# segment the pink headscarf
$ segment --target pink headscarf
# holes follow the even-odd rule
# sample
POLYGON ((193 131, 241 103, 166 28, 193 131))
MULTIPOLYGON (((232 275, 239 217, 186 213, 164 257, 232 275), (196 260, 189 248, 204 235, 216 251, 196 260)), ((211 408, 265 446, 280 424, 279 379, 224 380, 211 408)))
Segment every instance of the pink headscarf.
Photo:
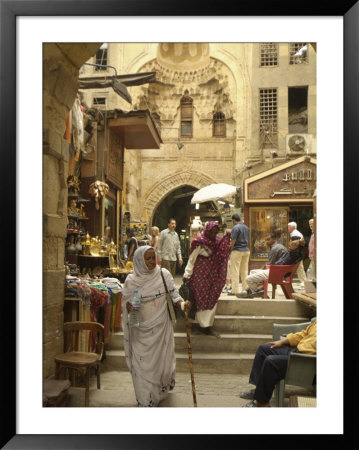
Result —
POLYGON ((215 239, 211 239, 211 234, 210 236, 211 230, 215 227, 219 227, 218 222, 219 221, 209 221, 206 225, 204 230, 200 236, 193 240, 191 244, 190 253, 192 253, 194 249, 200 246, 204 245, 208 247, 212 250, 216 250, 215 249, 220 240, 220 238, 216 234, 215 239))

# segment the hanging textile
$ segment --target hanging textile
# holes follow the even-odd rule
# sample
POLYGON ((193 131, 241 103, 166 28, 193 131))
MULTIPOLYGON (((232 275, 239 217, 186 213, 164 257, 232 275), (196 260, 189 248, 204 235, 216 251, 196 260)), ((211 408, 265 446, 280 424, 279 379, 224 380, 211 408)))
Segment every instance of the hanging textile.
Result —
POLYGON ((75 100, 74 104, 72 108, 72 146, 75 153, 75 160, 78 161, 80 153, 84 146, 84 140, 83 117, 83 113, 78 95, 75 100))

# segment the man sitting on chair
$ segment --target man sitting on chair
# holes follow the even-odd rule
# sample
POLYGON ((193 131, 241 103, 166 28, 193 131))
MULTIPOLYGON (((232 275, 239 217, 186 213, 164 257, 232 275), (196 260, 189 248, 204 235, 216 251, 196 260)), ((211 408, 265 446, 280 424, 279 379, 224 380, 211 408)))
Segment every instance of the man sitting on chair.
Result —
MULTIPOLYGON (((267 264, 280 265, 290 265, 295 264, 303 259, 304 255, 304 247, 305 243, 304 239, 294 235, 291 239, 289 246, 289 250, 287 251, 274 261, 269 260, 267 264)), ((237 297, 244 298, 263 297, 263 281, 268 279, 269 275, 269 269, 253 269, 250 273, 246 278, 247 283, 249 287, 248 287, 246 292, 243 292, 237 295, 237 297)))
POLYGON ((249 383, 257 386, 253 390, 240 393, 240 397, 251 400, 245 407, 270 407, 269 403, 276 385, 279 381, 285 377, 290 352, 316 355, 316 349, 317 322, 316 320, 304 330, 294 333, 289 333, 285 338, 265 344, 261 344, 257 349, 249 379, 249 383))

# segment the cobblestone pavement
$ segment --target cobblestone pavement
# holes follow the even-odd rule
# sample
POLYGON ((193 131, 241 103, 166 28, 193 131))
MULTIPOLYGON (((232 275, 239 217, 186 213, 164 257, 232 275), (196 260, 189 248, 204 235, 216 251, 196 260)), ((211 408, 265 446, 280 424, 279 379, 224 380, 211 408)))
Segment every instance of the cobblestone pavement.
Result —
MULTIPOLYGON (((240 398, 238 393, 254 388, 248 382, 248 375, 222 374, 194 374, 197 407, 242 407, 249 401, 240 398)), ((109 367, 105 363, 101 375, 101 388, 99 391, 96 386, 96 377, 92 375, 90 386, 90 406, 95 407, 136 407, 136 401, 131 375, 127 370, 115 370, 109 367)), ((176 385, 174 389, 160 405, 162 407, 193 407, 193 401, 192 386, 190 372, 177 372, 176 377, 176 385)), ((72 387, 69 390, 70 396, 69 407, 84 407, 84 387, 72 387)), ((286 386, 286 396, 297 394, 306 394, 304 389, 286 386)), ((284 407, 289 403, 286 397, 284 407)), ((274 406, 273 399, 272 406, 274 406)))
MULTIPOLYGON (((247 390, 252 387, 248 382, 248 375, 210 374, 204 374, 194 374, 196 398, 198 407, 205 406, 216 406, 220 407, 231 406, 243 406, 247 401, 239 398, 239 392, 243 390, 247 390)), ((105 363, 101 377, 101 389, 97 391, 96 384, 96 377, 91 376, 90 395, 90 406, 117 407, 132 407, 136 406, 135 394, 130 373, 124 370, 111 370, 105 363)), ((170 407, 193 406, 193 399, 191 377, 189 370, 188 373, 184 372, 177 372, 175 388, 161 404, 164 407, 170 407)), ((70 387, 70 402, 69 406, 83 406, 84 398, 84 388, 80 387, 70 387)))

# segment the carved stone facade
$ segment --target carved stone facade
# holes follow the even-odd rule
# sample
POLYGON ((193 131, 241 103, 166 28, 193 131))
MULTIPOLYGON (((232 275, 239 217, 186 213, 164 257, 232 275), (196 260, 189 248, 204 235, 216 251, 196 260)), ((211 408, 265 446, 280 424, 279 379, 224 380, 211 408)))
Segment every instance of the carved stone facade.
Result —
MULTIPOLYGON (((201 184, 190 179, 189 174, 200 173, 205 181, 220 182, 241 186, 246 178, 297 157, 303 153, 289 152, 287 143, 289 132, 288 116, 289 112, 288 102, 294 88, 303 87, 302 91, 307 93, 306 103, 307 131, 311 144, 305 151, 315 155, 316 127, 316 53, 314 47, 308 44, 308 53, 305 64, 290 64, 291 47, 287 42, 274 45, 277 52, 277 65, 272 67, 261 66, 262 44, 238 43, 143 43, 125 44, 108 43, 107 64, 115 66, 118 73, 156 72, 156 82, 129 88, 133 101, 132 109, 149 109, 158 125, 163 142, 159 150, 125 150, 125 161, 126 197, 124 201, 126 209, 130 211, 133 218, 151 220, 157 207, 170 192, 182 186, 183 182, 177 174, 188 174, 187 183, 196 186, 201 184), (266 110, 266 104, 260 105, 260 91, 266 88, 275 90, 275 101, 277 128, 276 145, 263 147, 261 143, 261 109, 266 110), (193 111, 191 136, 187 136, 181 128, 181 100, 185 97, 191 99, 193 111), (219 136, 214 134, 213 122, 216 112, 224 116, 225 132, 219 136)), ((132 108, 111 91, 104 93, 107 102, 106 109, 130 109, 132 108)), ((96 92, 87 91, 84 97, 90 107, 96 92)), ((84 76, 98 75, 91 66, 84 66, 84 76)), ((113 71, 109 69, 103 73, 111 76, 113 71)))

